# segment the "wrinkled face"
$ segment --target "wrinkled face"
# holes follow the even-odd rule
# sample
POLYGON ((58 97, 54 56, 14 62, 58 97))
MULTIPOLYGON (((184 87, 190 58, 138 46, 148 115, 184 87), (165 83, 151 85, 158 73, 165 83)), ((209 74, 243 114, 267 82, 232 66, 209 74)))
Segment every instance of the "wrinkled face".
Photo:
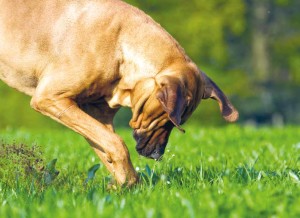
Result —
MULTIPOLYGON (((192 112, 189 99, 187 96, 187 92, 182 88, 182 84, 176 79, 168 78, 165 82, 161 82, 159 86, 156 84, 155 88, 151 90, 150 94, 142 91, 139 92, 139 99, 143 100, 137 100, 136 105, 139 105, 138 110, 133 111, 133 118, 130 123, 130 124, 134 130, 134 137, 137 143, 136 148, 137 152, 141 155, 152 159, 159 160, 164 153, 170 134, 174 126, 183 131, 180 126, 192 112), (146 93, 146 98, 142 98, 144 93, 146 93)), ((144 84, 145 87, 148 84, 144 84)))
POLYGON ((131 98, 133 106, 133 117, 130 124, 134 131, 134 137, 137 143, 136 149, 138 153, 146 157, 159 160, 164 153, 170 134, 174 126, 184 132, 180 125, 184 123, 196 108, 202 99, 211 98, 217 100, 224 119, 230 122, 235 122, 238 118, 238 112, 220 89, 212 80, 203 73, 194 69, 190 71, 186 70, 180 77, 172 76, 165 76, 157 78, 148 78, 137 84, 131 98))
POLYGON ((160 160, 163 154, 164 154, 165 148, 167 144, 169 136, 174 125, 170 122, 168 122, 162 127, 160 127, 154 130, 142 133, 139 133, 139 130, 134 130, 134 137, 137 143, 136 148, 137 151, 140 155, 157 160, 160 160))
POLYGON ((139 117, 141 125, 140 128, 135 128, 133 134, 135 139, 137 143, 136 148, 137 151, 140 155, 157 160, 159 160, 164 153, 168 140, 170 134, 172 129, 173 129, 174 125, 169 119, 167 113, 165 112, 157 99, 152 98, 146 102, 142 112, 139 117))

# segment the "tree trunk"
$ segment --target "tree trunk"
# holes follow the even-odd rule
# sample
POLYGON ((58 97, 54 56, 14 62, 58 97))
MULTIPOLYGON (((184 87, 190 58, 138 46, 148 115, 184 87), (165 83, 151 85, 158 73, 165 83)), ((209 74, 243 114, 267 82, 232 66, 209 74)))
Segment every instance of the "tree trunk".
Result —
POLYGON ((269 8, 268 0, 252 0, 252 9, 253 13, 252 18, 252 53, 253 69, 255 77, 258 82, 267 82, 270 78, 270 66, 268 46, 268 35, 267 22, 268 18, 269 8))

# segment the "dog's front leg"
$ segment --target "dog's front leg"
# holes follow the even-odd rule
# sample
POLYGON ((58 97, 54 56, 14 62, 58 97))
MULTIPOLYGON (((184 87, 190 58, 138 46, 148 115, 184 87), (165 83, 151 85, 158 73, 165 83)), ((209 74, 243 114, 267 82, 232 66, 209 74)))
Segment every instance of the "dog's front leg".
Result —
MULTIPOLYGON (((107 103, 103 102, 104 103, 96 104, 86 104, 80 105, 80 108, 89 115, 104 125, 110 130, 114 133, 113 120, 113 119, 118 109, 113 109, 109 107, 107 103)), ((134 170, 134 175, 130 176, 130 179, 128 176, 127 179, 126 184, 130 186, 131 185, 136 183, 137 181, 137 176, 134 170)), ((102 151, 98 149, 98 146, 94 143, 88 139, 87 140, 92 147, 101 159, 102 155, 102 151)), ((119 166, 114 166, 117 168, 121 168, 125 165, 121 162, 120 161, 119 166)), ((134 168, 131 164, 130 159, 128 163, 129 165, 130 163, 130 168, 134 168)), ((107 168, 110 168, 111 166, 112 165, 108 164, 107 168)), ((113 172, 114 169, 109 170, 113 172)), ((123 143, 124 143, 122 139, 120 139, 123 143)), ((106 160, 102 160, 103 162, 106 160)), ((126 146, 125 149, 127 150, 126 146)))
POLYGON ((56 90, 51 88, 50 84, 42 84, 37 90, 31 101, 31 106, 36 110, 48 116, 84 136, 92 145, 97 154, 107 168, 115 178, 118 184, 130 186, 138 181, 138 177, 132 165, 127 147, 121 138, 106 126, 80 109, 72 99, 61 95, 61 91, 56 90))

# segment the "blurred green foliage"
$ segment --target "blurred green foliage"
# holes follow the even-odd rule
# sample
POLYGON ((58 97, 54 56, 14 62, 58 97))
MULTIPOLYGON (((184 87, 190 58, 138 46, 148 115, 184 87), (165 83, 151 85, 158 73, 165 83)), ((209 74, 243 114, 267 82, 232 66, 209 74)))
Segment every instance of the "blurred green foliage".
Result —
MULTIPOLYGON (((213 0, 209 1, 199 0, 186 1, 182 0, 149 0, 145 1, 131 0, 125 1, 136 6, 150 15, 178 40, 189 56, 198 64, 199 68, 206 72, 221 88, 229 97, 239 110, 241 115, 240 122, 246 122, 254 124, 266 123, 280 125, 286 123, 300 123, 300 101, 298 96, 300 81, 300 15, 298 11, 300 7, 300 0, 213 0)), ((29 98, 12 90, 0 82, 0 128, 7 126, 17 126, 42 127, 46 125, 55 128, 61 126, 41 116, 29 108, 29 98)), ((189 123, 218 124, 224 123, 219 114, 217 103, 212 101, 203 101, 195 113, 189 123)), ((117 125, 126 125, 130 117, 130 111, 126 109, 121 111, 116 120, 117 125)))

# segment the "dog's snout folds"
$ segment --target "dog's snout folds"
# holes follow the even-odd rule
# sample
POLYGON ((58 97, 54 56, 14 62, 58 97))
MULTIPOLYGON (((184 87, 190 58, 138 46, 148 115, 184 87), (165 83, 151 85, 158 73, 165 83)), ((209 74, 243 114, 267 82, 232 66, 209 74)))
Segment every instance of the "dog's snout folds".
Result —
POLYGON ((160 158, 164 153, 166 145, 167 145, 170 134, 174 126, 171 122, 167 122, 164 126, 159 128, 152 131, 142 132, 139 133, 139 130, 134 130, 133 134, 136 141, 137 142, 136 149, 139 154, 146 157, 154 159, 160 159, 160 158))

